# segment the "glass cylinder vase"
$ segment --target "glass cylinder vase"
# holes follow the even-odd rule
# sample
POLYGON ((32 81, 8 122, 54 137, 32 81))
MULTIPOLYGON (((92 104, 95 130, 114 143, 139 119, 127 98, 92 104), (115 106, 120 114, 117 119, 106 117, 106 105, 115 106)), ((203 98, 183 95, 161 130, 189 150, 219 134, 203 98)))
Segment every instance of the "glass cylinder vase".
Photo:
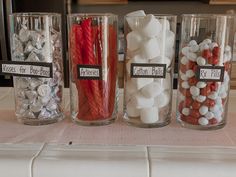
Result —
POLYGON ((234 31, 233 30, 233 17, 229 15, 205 14, 192 14, 188 15, 183 15, 182 20, 181 41, 179 57, 178 99, 177 100, 177 119, 183 127, 208 130, 209 129, 217 129, 222 127, 226 124, 228 98, 230 87, 230 78, 232 54, 233 38, 234 31))
POLYGON ((139 16, 135 15, 139 12, 129 13, 125 18, 125 32, 126 42, 125 65, 124 98, 124 120, 130 125, 147 128, 164 126, 170 123, 171 118, 172 96, 172 81, 173 69, 175 54, 176 19, 176 16, 172 15, 151 15, 153 14, 139 16))
POLYGON ((71 108, 71 114, 73 122, 83 125, 103 125, 111 123, 115 121, 117 117, 117 75, 117 63, 118 59, 117 46, 117 15, 109 14, 72 14, 68 16, 69 53, 70 57, 70 86, 71 108))
POLYGON ((62 96, 64 84, 63 79, 63 67, 61 33, 61 15, 53 13, 15 13, 10 16, 10 31, 11 53, 11 58, 13 63, 20 62, 26 73, 28 69, 29 77, 13 76, 15 95, 15 104, 16 116, 19 122, 30 125, 40 125, 53 123, 63 119, 64 118, 63 109, 63 103, 62 96), (51 67, 51 71, 43 70, 44 65, 51 67), (47 72, 50 72, 49 77, 45 76, 47 72))

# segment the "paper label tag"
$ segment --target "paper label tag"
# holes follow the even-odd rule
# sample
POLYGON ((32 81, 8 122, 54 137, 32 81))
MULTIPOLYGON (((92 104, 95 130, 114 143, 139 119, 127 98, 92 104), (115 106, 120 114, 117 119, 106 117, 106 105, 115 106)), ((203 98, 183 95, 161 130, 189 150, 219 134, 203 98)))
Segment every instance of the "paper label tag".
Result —
POLYGON ((134 78, 165 78, 166 72, 166 64, 160 64, 138 63, 131 63, 131 77, 134 78))
POLYGON ((9 75, 23 77, 37 77, 52 78, 52 63, 27 62, 11 61, 0 61, 0 74, 3 75, 9 75))
POLYGON ((199 66, 197 72, 197 78, 199 81, 203 81, 207 82, 208 81, 212 81, 223 82, 224 76, 224 66, 199 66))
POLYGON ((93 65, 77 65, 78 73, 77 71, 78 75, 78 79, 87 80, 101 80, 102 78, 102 70, 101 66, 93 65))

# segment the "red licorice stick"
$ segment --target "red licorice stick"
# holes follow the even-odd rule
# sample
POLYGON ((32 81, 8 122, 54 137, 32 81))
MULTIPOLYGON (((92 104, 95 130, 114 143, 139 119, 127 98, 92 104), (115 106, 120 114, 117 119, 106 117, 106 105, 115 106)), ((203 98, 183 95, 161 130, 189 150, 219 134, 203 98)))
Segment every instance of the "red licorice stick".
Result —
MULTIPOLYGON (((86 47, 84 51, 84 64, 95 65, 99 64, 96 61, 94 48, 93 31, 94 33, 92 26, 92 19, 90 18, 88 19, 83 20, 82 24, 84 40, 84 47, 86 47)), ((94 120, 99 119, 100 115, 102 112, 102 104, 101 91, 99 88, 99 81, 95 80, 90 80, 88 83, 89 87, 87 88, 91 90, 91 94, 88 99, 91 104, 91 108, 95 114, 92 115, 95 116, 90 118, 94 120)))
POLYGON ((82 29, 80 25, 75 24, 72 28, 71 41, 72 39, 71 43, 72 59, 73 64, 72 66, 74 75, 74 78, 78 92, 78 117, 82 117, 86 116, 90 112, 87 99, 85 95, 86 95, 83 88, 84 84, 84 82, 83 80, 79 80, 77 79, 78 75, 77 70, 77 64, 83 64, 82 57, 82 50, 83 42, 82 29))
POLYGON ((109 77, 110 86, 109 87, 110 90, 109 95, 109 116, 111 116, 113 112, 115 103, 116 91, 116 84, 117 62, 117 32, 113 25, 109 26, 109 41, 110 45, 109 52, 109 60, 110 65, 109 70, 110 70, 109 77))

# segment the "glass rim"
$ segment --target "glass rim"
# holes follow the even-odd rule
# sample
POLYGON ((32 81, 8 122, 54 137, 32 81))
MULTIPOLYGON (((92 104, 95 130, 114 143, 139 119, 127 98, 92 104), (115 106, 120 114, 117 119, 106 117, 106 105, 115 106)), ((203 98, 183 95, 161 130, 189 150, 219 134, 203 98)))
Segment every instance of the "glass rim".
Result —
POLYGON ((232 17, 236 15, 232 14, 182 14, 181 17, 187 17, 202 18, 210 18, 223 17, 234 18, 232 17))
POLYGON ((148 15, 153 15, 155 17, 173 17, 177 18, 177 15, 173 14, 148 14, 144 16, 129 16, 125 15, 125 18, 135 18, 139 17, 137 18, 142 17, 146 17, 148 15))
POLYGON ((12 17, 10 16, 17 16, 28 17, 32 17, 47 16, 61 16, 61 14, 59 13, 45 12, 16 12, 18 13, 13 13, 8 16, 12 17))
POLYGON ((67 14, 67 17, 71 18, 72 17, 81 17, 79 16, 84 17, 118 17, 118 15, 111 13, 70 13, 72 14, 67 14))

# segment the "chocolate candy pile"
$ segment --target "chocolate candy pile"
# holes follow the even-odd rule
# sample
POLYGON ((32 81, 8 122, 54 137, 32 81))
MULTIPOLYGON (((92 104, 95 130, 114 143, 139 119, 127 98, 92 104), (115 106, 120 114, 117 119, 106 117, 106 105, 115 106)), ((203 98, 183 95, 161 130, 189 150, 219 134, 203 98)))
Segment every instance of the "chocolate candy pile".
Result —
POLYGON ((61 118, 63 116, 62 109, 62 90, 63 86, 62 63, 62 53, 61 38, 60 33, 55 30, 51 28, 50 31, 41 30, 28 30, 26 26, 22 25, 22 28, 20 29, 18 34, 14 32, 12 39, 12 60, 16 61, 35 62, 45 62, 53 64, 53 78, 27 77, 14 77, 15 96, 16 104, 16 114, 19 119, 38 119, 42 120, 51 119, 61 118))
POLYGON ((190 41, 186 46, 182 48, 181 52, 181 56, 179 68, 179 82, 178 105, 179 117, 180 121, 182 121, 192 125, 207 126, 214 126, 224 121, 225 109, 229 88, 229 83, 230 79, 229 75, 230 67, 230 62, 232 55, 231 47, 227 45, 224 47, 219 46, 216 42, 213 42, 209 39, 205 39, 199 44, 194 40, 190 41), (223 82, 209 81, 199 81, 197 76, 198 68, 198 67, 202 66, 207 66, 211 67, 216 66, 224 66, 224 76, 223 82))
POLYGON ((127 14, 126 19, 130 32, 126 36, 127 43, 126 66, 125 100, 126 113, 125 117, 129 122, 133 121, 137 122, 137 120, 142 124, 148 124, 163 123, 165 120, 170 114, 171 105, 170 107, 172 89, 171 66, 172 60, 174 56, 175 33, 170 29, 170 21, 166 18, 158 18, 151 14, 147 15, 141 10, 127 14), (131 65, 135 63, 142 64, 166 64, 166 69, 165 78, 146 77, 142 78, 141 77, 135 78, 131 77, 131 65))

